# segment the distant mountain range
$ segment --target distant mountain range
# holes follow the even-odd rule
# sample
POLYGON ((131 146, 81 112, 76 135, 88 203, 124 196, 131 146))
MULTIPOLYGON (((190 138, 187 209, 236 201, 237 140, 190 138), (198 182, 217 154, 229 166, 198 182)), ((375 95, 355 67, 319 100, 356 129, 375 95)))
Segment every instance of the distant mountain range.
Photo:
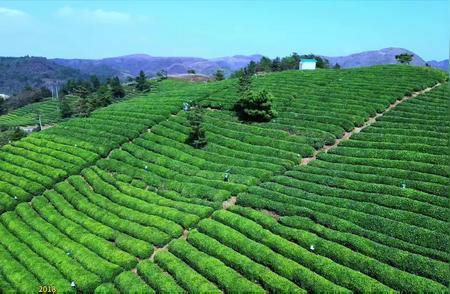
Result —
MULTIPOLYGON (((123 79, 129 76, 136 76, 141 69, 149 76, 153 76, 162 69, 166 70, 170 75, 184 74, 189 69, 193 69, 199 74, 212 75, 217 69, 221 69, 228 75, 245 66, 251 61, 259 61, 262 55, 239 55, 209 59, 193 57, 157 57, 144 54, 134 54, 125 56, 100 59, 47 59, 43 57, 0 57, 0 93, 11 95, 21 89, 27 84, 36 87, 47 86, 57 83, 62 83, 69 79, 84 78, 93 74, 105 79, 112 76, 118 76, 123 79)), ((378 50, 361 52, 345 56, 334 57, 323 56, 329 60, 331 65, 338 63, 342 68, 360 67, 384 64, 396 64, 395 55, 402 53, 414 54, 412 65, 423 66, 427 63, 431 66, 448 71, 448 59, 441 61, 425 61, 418 55, 406 49, 400 48, 385 48, 378 50)))
POLYGON ((378 65, 385 64, 396 64, 398 63, 395 58, 396 55, 403 53, 414 54, 411 64, 419 66, 425 66, 426 62, 419 56, 413 52, 406 49, 400 48, 385 48, 383 49, 370 51, 366 51, 345 56, 333 57, 323 56, 328 59, 331 65, 338 63, 342 68, 348 68, 368 66, 378 65))
POLYGON ((122 78, 129 76, 136 76, 142 69, 148 76, 155 76, 157 72, 162 69, 166 70, 169 74, 182 74, 186 73, 188 69, 192 69, 201 74, 211 75, 215 73, 217 69, 222 69, 227 75, 245 66, 251 61, 259 61, 262 55, 254 55, 248 56, 240 55, 210 59, 191 57, 156 57, 144 54, 134 54, 125 56, 101 59, 94 60, 86 59, 51 59, 57 64, 77 69, 84 73, 95 74, 102 76, 106 76, 117 75, 122 78))
POLYGON ((445 71, 448 71, 449 69, 449 61, 450 60, 446 59, 441 61, 432 60, 427 62, 430 66, 441 69, 445 71))

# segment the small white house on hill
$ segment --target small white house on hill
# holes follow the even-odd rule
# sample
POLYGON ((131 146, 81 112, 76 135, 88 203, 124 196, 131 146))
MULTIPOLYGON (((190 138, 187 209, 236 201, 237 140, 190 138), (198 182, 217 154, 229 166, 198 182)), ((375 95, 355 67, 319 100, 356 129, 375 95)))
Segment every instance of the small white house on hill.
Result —
POLYGON ((299 68, 301 70, 314 70, 316 69, 316 65, 317 61, 316 59, 300 59, 299 68))

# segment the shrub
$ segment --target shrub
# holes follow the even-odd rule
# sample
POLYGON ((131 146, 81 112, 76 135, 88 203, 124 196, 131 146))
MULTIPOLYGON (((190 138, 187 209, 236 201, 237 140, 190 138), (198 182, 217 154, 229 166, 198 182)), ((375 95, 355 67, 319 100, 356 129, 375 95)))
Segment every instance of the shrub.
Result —
POLYGON ((169 246, 169 251, 176 255, 178 257, 182 259, 198 272, 208 279, 213 281, 227 292, 266 293, 263 289, 246 279, 236 272, 225 265, 219 260, 200 251, 185 241, 181 240, 173 240, 169 246))
POLYGON ((140 276, 154 289, 158 292, 165 293, 185 293, 185 290, 178 285, 175 281, 172 276, 171 276, 165 272, 154 263, 148 260, 140 262, 137 267, 137 271, 140 276))
POLYGON ((117 287, 122 293, 146 293, 153 294, 156 292, 151 288, 137 275, 129 271, 122 273, 115 278, 114 283, 117 287))
POLYGON ((216 286, 205 278, 176 257, 172 254, 166 251, 162 251, 155 255, 155 262, 162 268, 166 271, 170 273, 181 286, 189 292, 202 293, 223 293, 216 286))
POLYGON ((248 90, 242 93, 242 98, 237 101, 234 107, 234 109, 242 120, 249 121, 253 121, 260 122, 269 121, 276 116, 276 112, 272 108, 272 104, 273 96, 268 91, 264 90, 256 92, 253 90, 248 90))

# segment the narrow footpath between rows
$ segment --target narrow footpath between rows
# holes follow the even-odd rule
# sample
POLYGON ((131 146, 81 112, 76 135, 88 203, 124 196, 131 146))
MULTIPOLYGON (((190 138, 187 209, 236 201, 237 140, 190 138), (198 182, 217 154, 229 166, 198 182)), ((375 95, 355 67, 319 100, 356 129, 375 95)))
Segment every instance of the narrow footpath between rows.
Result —
POLYGON ((389 106, 382 112, 378 113, 374 116, 369 118, 362 126, 356 127, 352 130, 344 133, 342 137, 336 140, 334 144, 330 145, 326 145, 319 149, 315 151, 311 157, 305 157, 300 160, 300 165, 308 165, 312 161, 316 160, 318 156, 322 153, 326 153, 330 150, 338 146, 341 142, 346 141, 350 139, 352 135, 356 134, 375 123, 379 117, 381 117, 396 107, 400 104, 413 98, 428 92, 441 85, 441 83, 438 83, 433 86, 413 93, 412 92, 411 96, 404 96, 402 99, 398 100, 389 106))
MULTIPOLYGON (((433 86, 411 94, 411 96, 405 96, 401 99, 388 106, 382 113, 378 113, 374 116, 369 118, 361 127, 356 127, 352 130, 348 132, 345 132, 343 136, 335 141, 335 143, 331 145, 326 145, 319 149, 314 152, 313 156, 302 159, 299 163, 301 165, 306 165, 310 162, 316 160, 318 155, 324 152, 326 153, 331 149, 337 147, 340 143, 344 141, 349 140, 352 135, 357 133, 375 123, 377 119, 396 107, 401 103, 425 93, 430 91, 436 87, 442 84, 438 83, 433 86)), ((195 225, 193 228, 187 229, 184 230, 181 236, 171 239, 168 243, 163 246, 159 247, 155 246, 154 251, 151 256, 146 259, 154 261, 155 255, 162 251, 167 251, 169 245, 171 241, 176 240, 186 240, 188 236, 191 229, 195 229, 195 225)), ((222 203, 222 209, 226 210, 230 207, 236 204, 237 200, 237 196, 233 195, 222 203)), ((262 210, 260 211, 269 215, 278 220, 281 216, 276 213, 268 210, 262 210)), ((137 266, 129 271, 137 274, 137 266)), ((139 259, 138 257, 138 262, 145 260, 145 259, 139 259)), ((150 129, 147 131, 151 131, 150 129)), ((211 216, 207 217, 210 218, 211 216)))

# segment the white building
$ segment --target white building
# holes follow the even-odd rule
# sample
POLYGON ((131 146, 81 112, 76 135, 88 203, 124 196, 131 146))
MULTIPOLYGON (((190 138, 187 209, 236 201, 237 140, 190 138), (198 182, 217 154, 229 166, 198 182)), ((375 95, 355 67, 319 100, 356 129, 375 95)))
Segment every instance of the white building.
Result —
POLYGON ((5 100, 9 98, 10 98, 10 96, 5 94, 1 94, 0 92, 0 98, 1 98, 5 100))
POLYGON ((314 70, 316 69, 316 65, 317 61, 316 59, 300 59, 299 68, 301 70, 314 70))

